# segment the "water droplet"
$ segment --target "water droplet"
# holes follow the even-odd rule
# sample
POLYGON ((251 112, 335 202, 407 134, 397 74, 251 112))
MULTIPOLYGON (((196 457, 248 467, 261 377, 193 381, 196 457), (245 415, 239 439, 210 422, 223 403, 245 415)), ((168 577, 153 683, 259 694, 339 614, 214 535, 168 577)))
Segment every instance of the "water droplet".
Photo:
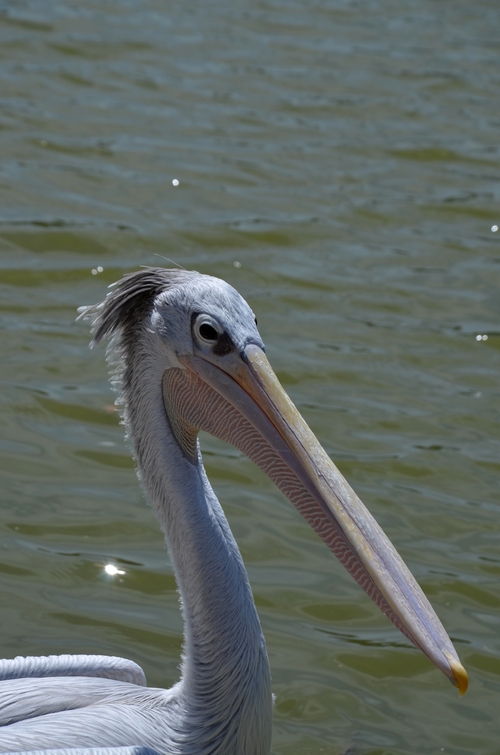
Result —
POLYGON ((175 187, 179 186, 179 182, 180 183, 178 179, 173 179, 172 181, 172 185, 175 187))
POLYGON ((491 230, 493 232, 497 232, 499 228, 499 226, 495 224, 496 225, 492 225, 491 230))
POLYGON ((97 272, 100 273, 104 272, 103 271, 103 267, 102 266, 98 266, 97 268, 97 272))
POLYGON ((488 340, 488 335, 482 335, 482 340, 484 341, 488 340))
POLYGON ((92 269, 91 273, 93 274, 91 275, 97 275, 97 271, 98 273, 97 269, 93 268, 95 269, 92 269))
POLYGON ((235 268, 241 268, 242 265, 241 264, 239 261, 234 261, 234 263, 233 263, 235 268))
POLYGON ((480 341, 482 337, 481 335, 477 335, 476 337, 476 341, 480 341))

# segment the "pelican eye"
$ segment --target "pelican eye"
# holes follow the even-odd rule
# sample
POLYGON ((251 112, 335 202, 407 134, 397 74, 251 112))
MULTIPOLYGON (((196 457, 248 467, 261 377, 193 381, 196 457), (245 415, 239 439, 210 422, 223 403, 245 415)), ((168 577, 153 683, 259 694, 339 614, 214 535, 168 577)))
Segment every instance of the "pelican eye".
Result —
POLYGON ((202 323, 199 328, 199 333, 203 340, 210 341, 214 341, 214 342, 218 340, 218 333, 215 328, 208 323, 202 323))
POLYGON ((205 344, 212 345, 217 344, 221 334, 221 330, 217 323, 211 318, 206 316, 202 316, 197 318, 194 324, 194 332, 199 341, 205 344))

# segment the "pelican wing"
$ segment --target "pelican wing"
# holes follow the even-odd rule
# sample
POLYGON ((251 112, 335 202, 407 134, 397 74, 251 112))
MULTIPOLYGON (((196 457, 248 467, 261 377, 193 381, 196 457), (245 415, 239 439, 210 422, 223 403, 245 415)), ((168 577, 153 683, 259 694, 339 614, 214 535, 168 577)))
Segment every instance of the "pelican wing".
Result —
POLYGON ((149 747, 139 746, 128 746, 124 747, 107 747, 85 748, 56 749, 54 750, 35 750, 19 752, 15 755, 160 755, 157 751, 149 747))
POLYGON ((169 709, 175 698, 174 693, 158 689, 142 687, 112 680, 78 677, 72 678, 55 677, 43 679, 18 679, 0 683, 0 752, 40 751, 66 749, 148 746, 156 750, 167 737, 167 724, 169 709))
POLYGON ((147 682, 143 669, 137 664, 127 659, 112 656, 94 655, 72 655, 64 654, 56 656, 25 657, 19 656, 13 659, 0 659, 0 680, 8 680, 24 678, 63 677, 96 677, 116 680, 146 687, 147 682))
MULTIPOLYGON (((0 727, 6 727, 21 721, 41 717, 50 714, 84 708, 128 696, 133 699, 133 694, 145 688, 113 680, 88 677, 52 677, 45 678, 23 678, 0 681, 0 727)), ((4 731, 0 728, 0 742, 4 731)))

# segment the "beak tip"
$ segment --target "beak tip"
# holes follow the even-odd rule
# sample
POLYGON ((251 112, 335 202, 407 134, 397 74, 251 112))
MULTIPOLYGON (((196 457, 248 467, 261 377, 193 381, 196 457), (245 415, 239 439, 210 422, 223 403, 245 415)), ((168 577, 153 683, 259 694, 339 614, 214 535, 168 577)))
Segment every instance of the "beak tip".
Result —
POLYGON ((460 696, 463 696, 466 692, 468 688, 468 676, 466 670, 458 660, 454 658, 448 658, 453 676, 452 680, 456 687, 458 688, 460 696))

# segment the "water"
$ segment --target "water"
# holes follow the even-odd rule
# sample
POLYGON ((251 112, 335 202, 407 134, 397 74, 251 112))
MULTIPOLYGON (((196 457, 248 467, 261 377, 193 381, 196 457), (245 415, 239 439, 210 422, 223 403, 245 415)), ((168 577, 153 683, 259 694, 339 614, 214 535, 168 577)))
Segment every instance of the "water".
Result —
POLYGON ((407 0, 228 3, 62 0, 46 4, 0 1, 0 147, 0 269, 3 297, 0 552, 1 655, 79 652, 121 654, 142 663, 151 685, 170 686, 177 678, 182 629, 173 574, 153 515, 143 500, 112 404, 102 348, 89 353, 86 325, 74 324, 75 306, 101 300, 108 284, 142 264, 159 264, 158 254, 230 281, 251 301, 278 376, 326 448, 390 535, 436 607, 470 674, 470 691, 463 699, 374 607, 267 479, 234 450, 204 436, 206 466, 243 552, 267 639, 276 696, 273 755, 340 754, 348 749, 372 755, 484 755, 498 753, 500 676, 499 501, 500 233, 490 229, 500 221, 498 84, 500 79, 497 0, 445 3, 407 0), (105 574, 107 562, 126 574, 105 574))

